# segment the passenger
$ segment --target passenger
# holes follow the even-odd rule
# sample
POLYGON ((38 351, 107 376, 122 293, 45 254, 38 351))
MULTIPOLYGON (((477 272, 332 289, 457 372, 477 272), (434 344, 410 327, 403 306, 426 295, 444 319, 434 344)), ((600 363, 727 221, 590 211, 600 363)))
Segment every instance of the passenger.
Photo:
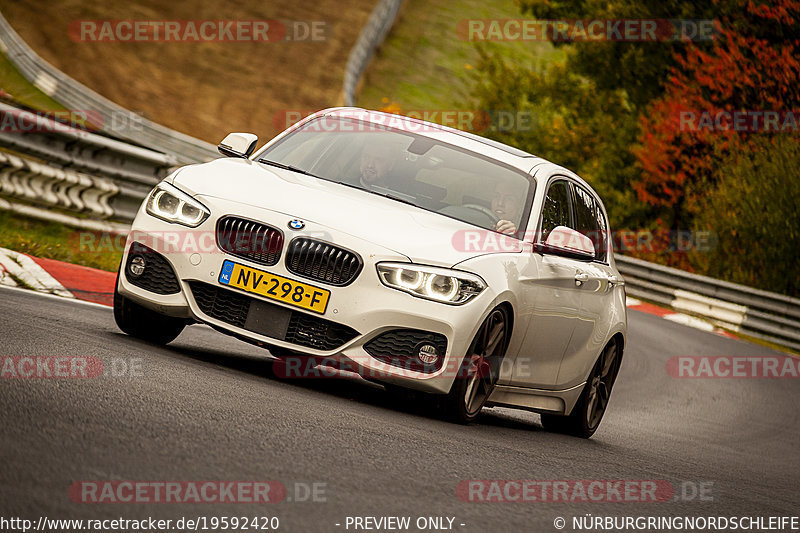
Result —
POLYGON ((510 183, 501 182, 496 185, 491 205, 492 210, 499 219, 495 226, 494 230, 504 234, 514 235, 517 231, 517 227, 522 213, 524 199, 515 189, 510 183))

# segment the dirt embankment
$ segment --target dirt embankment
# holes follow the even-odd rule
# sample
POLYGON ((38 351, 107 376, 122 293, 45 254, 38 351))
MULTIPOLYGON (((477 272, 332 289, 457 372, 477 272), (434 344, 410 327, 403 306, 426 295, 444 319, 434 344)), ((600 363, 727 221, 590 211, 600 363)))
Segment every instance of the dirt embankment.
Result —
MULTIPOLYGON (((374 4, 374 0, 299 0, 283 1, 243 0, 215 3, 204 0, 184 0, 172 3, 161 0, 134 0, 124 3, 99 0, 1 0, 0 10, 26 42, 45 59, 61 70, 114 102, 169 127, 216 144, 228 131, 250 131, 265 140, 283 129, 282 113, 286 110, 314 110, 338 104, 345 64, 349 53, 374 4), (103 26, 98 22, 97 31, 81 33, 80 22, 87 21, 195 21, 198 29, 202 21, 299 21, 285 26, 287 35, 297 38, 312 30, 320 40, 266 42, 249 40, 220 42, 201 42, 184 33, 179 41, 155 42, 150 38, 143 41, 92 41, 90 36, 101 37, 103 26)), ((281 25, 272 23, 266 36, 271 39, 282 33, 281 25)), ((127 26, 113 26, 116 38, 128 36, 127 26)), ((218 33, 228 40, 228 35, 217 26, 218 33)))

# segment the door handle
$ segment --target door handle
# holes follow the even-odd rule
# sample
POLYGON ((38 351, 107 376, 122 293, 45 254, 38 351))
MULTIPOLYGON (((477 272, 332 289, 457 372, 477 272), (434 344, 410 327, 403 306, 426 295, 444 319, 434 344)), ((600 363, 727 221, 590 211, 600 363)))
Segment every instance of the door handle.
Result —
POLYGON ((577 286, 581 285, 589 279, 589 275, 585 273, 579 272, 580 273, 576 273, 574 278, 577 286))

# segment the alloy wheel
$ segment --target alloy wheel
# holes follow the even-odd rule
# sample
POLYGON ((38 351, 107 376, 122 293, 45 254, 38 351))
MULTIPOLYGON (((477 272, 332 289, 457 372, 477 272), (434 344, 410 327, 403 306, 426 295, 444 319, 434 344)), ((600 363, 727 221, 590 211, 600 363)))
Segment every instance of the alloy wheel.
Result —
POLYGON ((605 413, 609 400, 611 391, 619 366, 619 360, 617 347, 616 343, 610 343, 596 366, 590 380, 587 400, 586 421, 589 428, 596 428, 605 413))
POLYGON ((499 309, 495 309, 483 323, 471 346, 462 368, 462 376, 467 382, 463 399, 465 411, 470 417, 478 413, 490 395, 499 376, 500 365, 506 346, 506 332, 507 326, 505 313, 499 309))

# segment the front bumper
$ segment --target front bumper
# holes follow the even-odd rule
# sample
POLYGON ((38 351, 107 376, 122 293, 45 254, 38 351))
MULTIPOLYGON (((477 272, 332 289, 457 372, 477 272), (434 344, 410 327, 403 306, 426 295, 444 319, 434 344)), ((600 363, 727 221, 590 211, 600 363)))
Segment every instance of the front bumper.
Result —
POLYGON ((374 265, 383 261, 409 261, 405 256, 348 234, 308 221, 301 231, 287 227, 290 215, 247 206, 244 213, 241 205, 216 198, 201 198, 212 211, 212 216, 197 228, 189 228, 168 223, 149 215, 141 209, 134 222, 127 242, 118 283, 119 293, 162 314, 193 319, 246 340, 269 347, 273 346, 333 361, 368 378, 433 393, 448 393, 462 359, 481 322, 492 306, 493 296, 489 288, 465 305, 453 306, 425 300, 384 286, 379 279, 374 265), (353 330, 356 335, 333 349, 318 349, 257 333, 216 313, 205 312, 198 299, 197 289, 200 285, 218 290, 234 291, 238 296, 264 302, 287 309, 310 320, 323 319, 353 330), (287 270, 284 262, 287 243, 297 236, 306 236, 330 242, 360 253, 364 267, 355 281, 344 287, 327 285, 319 281, 305 279, 287 270), (331 293, 327 308, 322 316, 289 305, 225 286, 218 282, 221 266, 226 259, 263 271, 328 289, 331 293), (284 249, 278 264, 267 266, 225 253, 217 247, 215 236, 216 222, 224 214, 234 213, 272 225, 285 233, 284 249), (369 354, 364 347, 372 340, 386 332, 397 329, 420 330, 444 336, 448 342, 440 370, 423 372, 406 367, 401 368, 388 364, 369 354), (175 272, 181 290, 173 294, 158 294, 131 283, 124 271, 133 242, 142 242, 162 255, 175 272))

